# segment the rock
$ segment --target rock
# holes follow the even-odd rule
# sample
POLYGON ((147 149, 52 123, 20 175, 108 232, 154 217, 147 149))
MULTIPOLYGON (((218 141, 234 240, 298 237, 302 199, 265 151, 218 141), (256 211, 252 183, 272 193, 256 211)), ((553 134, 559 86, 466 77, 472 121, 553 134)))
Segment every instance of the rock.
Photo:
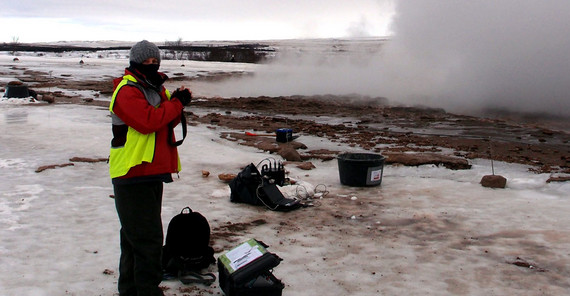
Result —
POLYGON ((310 170, 314 168, 317 168, 311 163, 313 162, 305 162, 301 163, 295 166, 298 168, 305 170, 310 170))
POLYGON ((570 181, 570 176, 560 176, 556 177, 550 177, 546 182, 546 183, 557 182, 565 182, 570 181))
POLYGON ((219 174, 218 177, 221 181, 225 182, 229 182, 233 180, 236 176, 236 174, 231 174, 228 173, 224 174, 219 174))
POLYGON ((480 184, 484 187, 493 188, 505 188, 506 186, 507 179, 505 177, 498 175, 485 175, 481 180, 480 184))
POLYGON ((301 156, 303 160, 315 159, 319 159, 323 161, 328 161, 332 160, 336 158, 336 155, 340 153, 339 151, 335 151, 324 149, 319 149, 317 150, 313 150, 309 151, 301 156))
POLYGON ((201 172, 203 177, 208 177, 210 174, 210 172, 205 170, 202 170, 201 172))
POLYGON ((270 141, 264 141, 263 140, 255 142, 253 146, 264 151, 270 152, 271 153, 275 153, 281 150, 279 146, 274 143, 270 141))
POLYGON ((38 167, 35 171, 37 173, 39 173, 48 169, 54 169, 59 167, 74 166, 74 164, 72 163, 65 163, 63 164, 58 164, 42 166, 38 167))
POLYGON ((304 144, 300 142, 295 141, 291 141, 284 144, 285 143, 281 143, 278 145, 283 146, 289 146, 295 149, 307 149, 307 146, 304 144))
POLYGON ((466 159, 453 156, 449 156, 432 153, 407 153, 387 152, 382 154, 387 157, 385 163, 388 164, 392 164, 396 163, 408 166, 416 166, 428 164, 442 165, 447 168, 456 170, 463 169, 470 169, 471 166, 466 159))
POLYGON ((114 271, 109 269, 105 269, 103 272, 103 274, 108 275, 113 275, 114 273, 114 271))
POLYGON ((539 267, 536 266, 536 265, 529 262, 522 258, 518 257, 515 258, 517 259, 511 262, 507 262, 509 263, 517 266, 526 268, 534 270, 538 272, 544 272, 549 271, 543 268, 539 267))
POLYGON ((302 159, 299 153, 293 147, 289 146, 283 146, 278 152, 278 154, 286 160, 289 161, 302 161, 302 159))
POLYGON ((51 104, 55 102, 55 98, 53 96, 47 95, 42 95, 41 98, 41 100, 51 104))
POLYGON ((108 160, 108 158, 96 158, 78 157, 73 157, 68 160, 71 162, 85 162, 90 163, 103 162, 107 162, 108 160))

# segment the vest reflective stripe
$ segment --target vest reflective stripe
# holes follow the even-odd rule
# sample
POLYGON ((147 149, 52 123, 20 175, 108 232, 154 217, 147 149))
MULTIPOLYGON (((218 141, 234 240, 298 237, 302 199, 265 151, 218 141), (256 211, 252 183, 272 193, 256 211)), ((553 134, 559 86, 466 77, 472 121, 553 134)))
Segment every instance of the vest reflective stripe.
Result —
MULTIPOLYGON (((110 178, 120 177, 126 175, 131 168, 144 162, 152 162, 154 156, 155 146, 155 133, 143 134, 137 131, 133 127, 128 127, 127 137, 125 145, 121 147, 112 147, 110 152, 109 161, 110 178)), ((113 108, 116 97, 120 89, 130 81, 133 83, 137 82, 133 76, 129 75, 125 75, 115 90, 111 99, 109 110, 113 114, 113 108)))
POLYGON ((125 145, 121 147, 112 147, 110 152, 109 163, 109 169, 111 178, 120 177, 126 175, 131 168, 144 162, 152 162, 154 156, 155 144, 155 133, 145 134, 140 133, 131 127, 128 127, 127 138, 125 145))

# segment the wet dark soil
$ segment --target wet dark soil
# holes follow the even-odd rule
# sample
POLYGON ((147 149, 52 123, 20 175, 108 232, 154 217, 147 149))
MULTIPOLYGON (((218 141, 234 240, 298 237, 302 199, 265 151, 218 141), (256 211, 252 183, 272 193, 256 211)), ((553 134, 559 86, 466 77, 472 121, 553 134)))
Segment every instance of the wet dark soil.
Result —
POLYGON ((323 137, 332 141, 357 146, 376 153, 416 152, 421 153, 441 153, 443 148, 451 149, 456 156, 468 159, 481 158, 532 165, 533 170, 544 172, 570 172, 570 135, 564 131, 554 130, 539 124, 526 122, 517 122, 501 119, 491 119, 453 114, 437 109, 414 107, 397 107, 386 105, 380 100, 371 99, 367 101, 352 96, 322 96, 308 97, 295 96, 291 97, 221 98, 202 98, 194 101, 189 109, 192 121, 262 134, 273 134, 277 128, 291 128, 295 134, 323 137), (191 112, 192 107, 217 110, 206 115, 198 116, 191 112))

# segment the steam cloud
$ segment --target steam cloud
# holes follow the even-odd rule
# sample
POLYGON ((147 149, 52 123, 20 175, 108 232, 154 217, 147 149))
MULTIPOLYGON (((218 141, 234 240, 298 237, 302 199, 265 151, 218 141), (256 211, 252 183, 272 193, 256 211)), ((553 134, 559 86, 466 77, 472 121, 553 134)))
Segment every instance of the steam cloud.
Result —
POLYGON ((393 36, 380 49, 371 47, 364 41, 355 48, 346 48, 326 54, 289 51, 281 57, 279 61, 262 70, 248 83, 239 82, 230 87, 242 95, 346 94, 353 93, 371 96, 383 96, 395 103, 428 105, 453 111, 474 112, 489 108, 502 108, 514 111, 531 112, 543 112, 570 117, 570 9, 570 1, 500 0, 456 1, 450 0, 396 1, 396 12, 392 26, 393 36), (353 55, 342 54, 348 52, 353 55))
POLYGON ((421 80, 416 94, 403 92, 401 96, 428 95, 433 102, 454 109, 463 108, 492 107, 528 112, 546 112, 562 115, 568 115, 570 108, 570 33, 570 2, 564 1, 501 0, 455 1, 432 0, 428 1, 400 1, 393 29, 395 34, 394 42, 389 46, 386 58, 406 67, 391 66, 404 77, 413 78, 410 83, 421 80))

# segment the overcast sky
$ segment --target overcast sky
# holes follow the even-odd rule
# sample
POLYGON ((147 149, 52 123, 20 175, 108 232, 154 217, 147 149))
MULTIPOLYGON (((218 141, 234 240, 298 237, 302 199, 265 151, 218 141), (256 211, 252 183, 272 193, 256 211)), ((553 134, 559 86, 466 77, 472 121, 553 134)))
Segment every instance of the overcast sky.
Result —
POLYGON ((247 40, 309 38, 331 38, 377 36, 390 35, 389 26, 394 10, 393 0, 249 0, 245 1, 231 0, 195 0, 191 1, 181 0, 148 1, 126 0, 103 0, 82 1, 64 0, 0 0, 0 42, 9 42, 17 40, 23 42, 85 40, 111 40, 134 41, 145 39, 155 41, 176 40, 180 38, 185 41, 206 40, 247 40))

